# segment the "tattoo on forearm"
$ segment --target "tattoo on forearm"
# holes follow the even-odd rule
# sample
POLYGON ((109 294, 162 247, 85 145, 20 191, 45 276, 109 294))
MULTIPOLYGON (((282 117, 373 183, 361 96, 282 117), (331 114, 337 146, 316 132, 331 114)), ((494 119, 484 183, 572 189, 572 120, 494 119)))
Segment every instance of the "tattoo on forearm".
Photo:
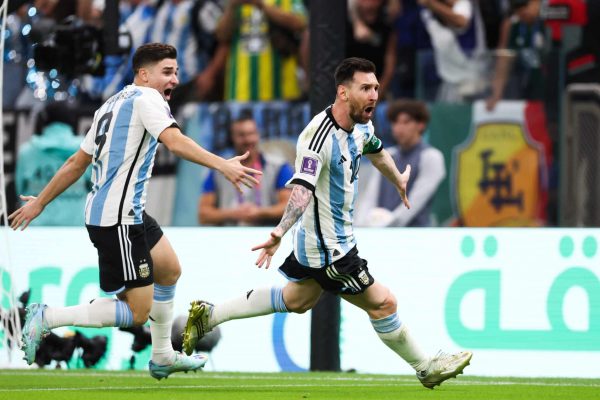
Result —
POLYGON ((312 192, 303 186, 299 185, 295 185, 293 189, 280 223, 279 222, 278 228, 282 230, 282 234, 285 234, 296 222, 305 211, 312 197, 312 192))

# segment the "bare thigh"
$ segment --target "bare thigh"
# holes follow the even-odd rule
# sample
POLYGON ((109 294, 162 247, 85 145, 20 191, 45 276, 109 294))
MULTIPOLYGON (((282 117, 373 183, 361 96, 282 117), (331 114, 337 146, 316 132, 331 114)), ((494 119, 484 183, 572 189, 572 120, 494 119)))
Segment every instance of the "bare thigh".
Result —
POLYGON ((303 313, 311 309, 317 302, 322 292, 322 289, 318 283, 313 279, 309 279, 299 282, 288 282, 286 286, 283 289, 283 296, 285 305, 290 312, 303 313))
POLYGON ((177 256, 173 248, 165 235, 164 234, 158 242, 150 251, 153 263, 154 282, 160 285, 170 286, 175 284, 181 274, 181 267, 177 256))

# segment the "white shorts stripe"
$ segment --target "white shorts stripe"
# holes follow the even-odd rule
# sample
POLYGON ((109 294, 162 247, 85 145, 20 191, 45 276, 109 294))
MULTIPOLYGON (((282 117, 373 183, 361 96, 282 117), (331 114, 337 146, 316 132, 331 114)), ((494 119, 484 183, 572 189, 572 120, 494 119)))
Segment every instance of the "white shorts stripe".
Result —
POLYGON ((119 242, 120 248, 120 252, 122 261, 123 275, 125 281, 130 280, 129 274, 128 272, 125 254, 124 242, 123 237, 123 231, 122 233, 123 226, 119 226, 117 231, 118 235, 119 242))
POLYGON ((129 268, 131 273, 132 279, 133 280, 137 279, 137 276, 134 265, 135 265, 132 258, 132 245, 130 240, 128 236, 129 234, 129 225, 126 225, 126 234, 125 238, 127 242, 127 250, 128 248, 127 255, 129 264, 129 268))
POLYGON ((361 290, 360 286, 356 284, 353 280, 346 275, 342 275, 338 273, 335 269, 333 265, 330 265, 326 270, 327 275, 332 279, 343 283, 345 288, 346 287, 351 288, 359 291, 361 290))
POLYGON ((350 287, 359 291, 361 290, 361 288, 358 284, 350 275, 344 274, 340 274, 336 269, 334 265, 330 265, 329 270, 331 271, 332 275, 339 277, 339 279, 345 282, 346 282, 346 286, 350 287))
POLYGON ((353 289, 358 290, 360 291, 360 287, 355 287, 350 280, 349 280, 338 274, 332 269, 333 265, 330 265, 325 271, 325 272, 329 278, 342 283, 344 287, 353 289))

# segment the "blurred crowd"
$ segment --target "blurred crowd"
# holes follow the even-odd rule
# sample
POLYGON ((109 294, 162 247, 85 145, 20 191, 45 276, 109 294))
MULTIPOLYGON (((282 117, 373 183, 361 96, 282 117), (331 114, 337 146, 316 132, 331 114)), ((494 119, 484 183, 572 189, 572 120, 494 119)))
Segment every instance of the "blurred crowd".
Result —
MULTIPOLYGON (((100 0, 34 0, 14 2, 11 6, 5 37, 3 103, 5 109, 42 108, 55 100, 97 105, 132 81, 131 56, 139 45, 150 42, 166 42, 178 48, 180 85, 173 94, 171 107, 175 110, 187 102, 239 101, 248 102, 307 100, 309 90, 310 0, 119 0, 118 45, 100 55, 105 34, 103 13, 110 3, 100 0)), ((420 140, 429 119, 425 102, 468 103, 483 99, 489 112, 503 99, 546 100, 556 92, 557 65, 551 57, 556 52, 586 44, 586 32, 573 43, 557 34, 544 11, 552 0, 348 0, 345 55, 363 57, 375 62, 380 83, 380 100, 397 103, 388 112, 398 163, 424 163, 418 172, 429 178, 415 179, 414 185, 427 180, 427 188, 415 191, 424 195, 422 213, 426 213, 439 181, 446 176, 443 155, 420 140), (418 155, 408 153, 418 148, 418 155)), ((283 185, 292 168, 287 161, 254 150, 261 135, 251 117, 232 122, 231 141, 236 152, 251 150, 253 166, 267 171, 271 180, 256 190, 269 190, 265 193, 248 193, 242 198, 231 193, 222 193, 218 180, 211 176, 204 184, 204 197, 198 204, 198 220, 205 224, 267 225, 278 219, 289 194, 283 185), (228 213, 217 212, 226 205, 228 213)), ((365 214, 366 220, 377 220, 381 226, 429 226, 427 215, 404 214, 397 209, 397 201, 387 196, 384 205, 380 199, 369 200, 378 208, 387 207, 390 212, 382 220, 365 214)), ((53 117, 36 131, 40 136, 21 153, 24 158, 46 136, 67 135, 58 142, 71 143, 73 133, 65 121, 53 117)), ((19 171, 21 190, 29 189, 34 180, 22 166, 19 171)), ((381 184, 368 191, 385 197, 386 186, 381 184)), ((558 99, 548 104, 550 116, 558 109, 558 99)), ((577 7, 584 0, 569 0, 577 7)), ((57 114, 51 108, 45 117, 57 114)), ((586 45, 598 47, 597 40, 586 45)))
MULTIPOLYGON (((257 101, 306 99, 309 86, 309 0, 123 0, 119 1, 119 49, 103 56, 99 64, 91 42, 102 39, 104 0, 36 0, 14 7, 7 21, 5 62, 4 107, 30 107, 35 101, 60 100, 71 97, 92 101, 104 100, 131 81, 130 60, 133 49, 146 42, 165 42, 178 47, 181 85, 174 100, 175 105, 190 101, 257 101), (77 41, 80 48, 89 42, 89 54, 73 46, 68 53, 69 41, 77 41), (51 34, 59 29, 66 34, 51 34)), ((405 97, 431 101, 463 102, 486 97, 489 108, 506 95, 519 98, 543 98, 542 76, 545 55, 552 47, 543 18, 543 0, 348 0, 346 55, 371 59, 377 65, 381 99, 405 97), (518 69, 520 82, 509 80, 511 63, 518 69)))

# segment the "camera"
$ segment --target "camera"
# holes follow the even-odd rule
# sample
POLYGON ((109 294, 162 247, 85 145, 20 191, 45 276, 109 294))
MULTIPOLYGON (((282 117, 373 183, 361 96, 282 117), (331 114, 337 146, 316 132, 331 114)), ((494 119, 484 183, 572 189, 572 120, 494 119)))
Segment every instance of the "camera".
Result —
MULTIPOLYGON (((37 69, 43 71, 57 70, 57 72, 71 78, 83 74, 90 74, 94 76, 103 76, 105 72, 103 60, 105 55, 104 37, 102 29, 83 22, 76 17, 72 16, 62 21, 51 30, 46 40, 34 46, 34 58, 37 69)), ((119 54, 128 54, 131 48, 131 38, 129 32, 119 32, 119 54)))

